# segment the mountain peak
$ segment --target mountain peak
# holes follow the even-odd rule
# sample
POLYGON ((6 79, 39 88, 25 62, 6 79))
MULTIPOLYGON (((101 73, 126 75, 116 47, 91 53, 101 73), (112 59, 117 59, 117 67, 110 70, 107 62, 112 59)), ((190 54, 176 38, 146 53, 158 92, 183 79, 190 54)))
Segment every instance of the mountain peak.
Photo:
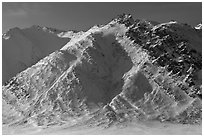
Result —
MULTIPOLYGON (((146 20, 134 20, 130 14, 122 14, 108 24, 101 26, 95 26, 86 32, 76 34, 69 42, 61 43, 62 48, 58 48, 53 52, 18 74, 9 81, 3 87, 3 100, 8 104, 15 108, 16 113, 9 109, 9 115, 4 116, 3 122, 9 125, 32 124, 39 126, 48 126, 54 123, 63 124, 67 124, 86 123, 99 126, 104 125, 108 127, 122 121, 143 120, 151 120, 168 121, 178 123, 186 123, 193 124, 201 122, 202 106, 201 98, 202 94, 201 90, 202 80, 202 55, 200 49, 202 45, 201 37, 199 36, 194 28, 172 21, 166 23, 156 24, 146 20), (12 122, 7 119, 14 118, 16 121, 12 122)), ((46 37, 43 41, 41 38, 46 34, 40 35, 39 31, 34 33, 38 34, 34 37, 41 36, 37 40, 32 37, 33 43, 42 41, 42 45, 60 44, 53 42, 63 38, 46 37)), ((66 32, 61 35, 71 36, 74 32, 66 32)), ((47 33, 48 28, 43 28, 47 33)), ((39 46, 39 42, 35 45, 39 46)))
POLYGON ((67 32, 65 30, 55 29, 57 28, 47 27, 38 25, 34 25, 29 28, 33 28, 39 30, 40 30, 51 33, 58 34, 62 32, 67 32))

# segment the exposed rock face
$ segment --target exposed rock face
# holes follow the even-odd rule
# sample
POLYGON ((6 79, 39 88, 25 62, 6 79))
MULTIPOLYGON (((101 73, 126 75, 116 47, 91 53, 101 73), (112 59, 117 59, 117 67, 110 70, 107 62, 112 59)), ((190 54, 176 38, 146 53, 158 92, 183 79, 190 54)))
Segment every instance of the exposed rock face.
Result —
POLYGON ((171 23, 161 24, 152 28, 152 26, 144 22, 142 26, 139 22, 135 27, 135 24, 131 26, 127 34, 131 39, 133 39, 135 43, 139 43, 142 47, 142 48, 146 50, 151 57, 152 62, 157 65, 163 67, 169 72, 171 72, 171 75, 175 75, 178 77, 183 77, 182 83, 188 84, 189 87, 193 86, 197 88, 201 85, 201 81, 202 57, 202 52, 201 54, 202 48, 200 38, 196 31, 189 26, 188 26, 174 22, 169 22, 171 23))
POLYGON ((186 123, 197 123, 201 122, 201 114, 202 110, 201 99, 201 88, 202 80, 200 76, 202 67, 201 38, 195 29, 185 25, 174 22, 155 25, 148 21, 133 20, 131 15, 121 15, 106 25, 99 27, 95 26, 88 31, 79 36, 74 38, 62 48, 54 52, 31 67, 13 77, 7 85, 3 86, 3 105, 7 107, 3 111, 3 121, 5 124, 16 125, 28 123, 40 126, 47 126, 67 123, 74 124, 82 121, 87 124, 96 125, 113 124, 116 122, 122 122, 134 119, 157 119, 163 121, 170 121, 186 123), (4 114, 8 112, 9 116, 4 114))

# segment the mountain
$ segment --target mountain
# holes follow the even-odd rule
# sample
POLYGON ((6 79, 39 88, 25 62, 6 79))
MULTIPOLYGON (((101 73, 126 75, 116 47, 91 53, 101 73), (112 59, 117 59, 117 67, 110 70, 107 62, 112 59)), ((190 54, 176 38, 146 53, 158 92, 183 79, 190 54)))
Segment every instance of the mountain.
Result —
POLYGON ((195 25, 195 29, 199 29, 197 30, 202 29, 202 24, 201 23, 199 24, 196 26, 195 25))
POLYGON ((12 127, 24 127, 35 126, 43 128, 63 125, 70 126, 83 125, 109 127, 114 125, 127 123, 135 120, 144 121, 148 120, 167 121, 174 123, 201 124, 202 118, 202 76, 202 41, 200 35, 196 29, 186 24, 179 23, 175 21, 164 23, 151 23, 151 21, 139 20, 134 20, 131 15, 124 14, 119 16, 106 25, 102 26, 95 26, 86 32, 80 33, 74 37, 65 45, 39 61, 34 65, 19 73, 3 86, 2 94, 3 100, 3 125, 8 125, 12 127))
POLYGON ((72 31, 65 31, 59 30, 52 28, 46 27, 42 27, 37 25, 33 25, 32 27, 24 29, 16 28, 11 29, 2 36, 2 50, 3 56, 2 54, 3 70, 2 68, 3 73, 2 80, 3 84, 13 77, 18 73, 33 65, 43 58, 56 50, 61 48, 62 47, 73 37, 75 33, 72 31), (70 33, 70 35, 64 35, 68 33, 70 33))

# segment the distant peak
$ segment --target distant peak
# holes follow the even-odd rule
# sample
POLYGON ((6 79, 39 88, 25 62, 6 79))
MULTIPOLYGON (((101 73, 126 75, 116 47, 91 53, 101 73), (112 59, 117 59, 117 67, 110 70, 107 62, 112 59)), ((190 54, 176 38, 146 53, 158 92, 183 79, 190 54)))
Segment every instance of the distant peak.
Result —
POLYGON ((5 33, 18 32, 21 30, 19 27, 15 27, 10 29, 5 33))
POLYGON ((33 25, 29 28, 43 28, 39 25, 33 25))
POLYGON ((17 34, 21 32, 21 29, 19 27, 15 27, 8 30, 8 31, 2 34, 2 38, 6 40, 10 38, 11 36, 12 35, 17 34))
POLYGON ((34 25, 29 28, 33 28, 39 30, 40 30, 51 33, 56 33, 67 32, 64 30, 62 30, 50 27, 42 26, 38 25, 34 25))

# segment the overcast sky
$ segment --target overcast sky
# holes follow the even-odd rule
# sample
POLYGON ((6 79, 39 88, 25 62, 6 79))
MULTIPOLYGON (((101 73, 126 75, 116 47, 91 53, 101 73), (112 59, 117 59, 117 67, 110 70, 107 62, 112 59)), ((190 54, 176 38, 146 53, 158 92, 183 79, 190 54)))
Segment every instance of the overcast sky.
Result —
POLYGON ((7 3, 3 2, 2 5, 2 31, 4 32, 11 28, 16 27, 24 28, 29 27, 33 25, 47 26, 65 30, 86 30, 96 24, 103 24, 108 23, 111 19, 115 17, 119 14, 125 13, 129 13, 133 15, 134 19, 146 19, 161 22, 166 22, 172 20, 177 20, 178 22, 187 23, 191 25, 195 25, 202 22, 202 2, 192 3, 165 3, 167 2, 160 3, 156 2, 152 3, 148 2, 144 3, 139 2, 131 3, 97 3, 99 2, 93 3, 69 3, 71 2, 63 3, 24 3, 7 3))

